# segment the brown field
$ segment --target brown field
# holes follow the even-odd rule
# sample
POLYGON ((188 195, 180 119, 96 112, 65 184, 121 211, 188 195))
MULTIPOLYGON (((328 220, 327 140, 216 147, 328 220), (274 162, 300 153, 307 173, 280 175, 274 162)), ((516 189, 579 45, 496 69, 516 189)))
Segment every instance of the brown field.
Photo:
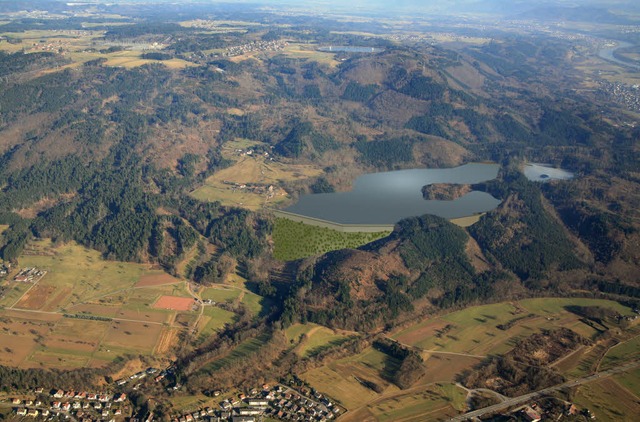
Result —
POLYGON ((24 309, 37 310, 41 310, 45 304, 48 298, 52 296, 56 292, 56 288, 53 286, 39 285, 35 285, 25 294, 15 306, 15 307, 24 309))
POLYGON ((65 318, 56 325, 51 334, 51 338, 71 342, 76 341, 88 343, 98 344, 106 333, 109 327, 109 323, 104 321, 98 321, 69 318, 65 318))
POLYGON ((61 368, 59 369, 78 368, 84 367, 89 363, 90 357, 63 353, 58 353, 47 351, 37 351, 29 358, 28 362, 25 362, 25 366, 32 367, 61 368))
POLYGON ((197 317, 196 315, 192 314, 185 314, 181 313, 176 315, 175 320, 174 319, 175 324, 185 326, 183 327, 188 327, 192 325, 197 317))
POLYGON ((161 334, 156 346, 154 354, 165 354, 170 351, 174 344, 177 339, 178 330, 169 328, 164 330, 161 334))
POLYGON ((591 349, 591 347, 581 346, 573 352, 551 365, 552 366, 561 373, 565 374, 576 368, 583 358, 591 349))
POLYGON ((415 329, 406 330, 396 337, 399 342, 409 344, 413 344, 417 342, 422 338, 434 336, 438 330, 440 330, 446 326, 448 322, 438 319, 423 325, 422 324, 418 325, 415 329))
POLYGON ((77 314, 86 314, 102 316, 111 317, 115 317, 119 307, 113 306, 93 304, 82 304, 75 306, 69 308, 69 312, 77 314))
POLYGON ((155 312, 148 310, 138 311, 140 310, 133 310, 121 309, 116 313, 115 317, 121 319, 128 319, 146 322, 163 323, 167 322, 171 314, 164 312, 155 312))
POLYGON ((594 413, 598 420, 605 421, 637 421, 640 414, 640 405, 636 396, 612 379, 607 378, 596 382, 585 385, 580 387, 576 395, 575 402, 582 407, 586 407, 594 413))
POLYGON ((68 287, 60 288, 56 289, 56 293, 50 296, 48 301, 42 309, 45 311, 53 311, 57 310, 62 303, 70 296, 73 290, 72 287, 66 286, 68 287))
POLYGON ((156 302, 153 307, 161 309, 169 309, 179 311, 186 311, 191 310, 195 302, 194 298, 190 298, 171 296, 161 296, 156 302))
POLYGON ((148 274, 141 276, 140 281, 136 285, 136 287, 140 287, 157 286, 168 284, 173 284, 179 282, 179 280, 170 275, 166 273, 160 273, 156 274, 148 274))
POLYGON ((0 365, 19 366, 32 352, 36 345, 32 337, 20 336, 16 336, 12 334, 6 334, 2 333, 0 336, 0 365))
POLYGON ((10 321, 0 323, 0 329, 5 333, 10 333, 16 336, 23 336, 46 335, 54 324, 52 323, 26 321, 24 320, 19 321, 13 320, 8 320, 10 321))
POLYGON ((163 328, 161 325, 153 324, 147 324, 135 322, 126 322, 114 321, 102 344, 107 348, 134 350, 141 353, 152 354, 163 328))
POLYGON ((379 397, 375 392, 363 386, 351 376, 348 377, 325 366, 309 371, 301 377, 313 387, 320 391, 330 392, 331 396, 337 399, 346 407, 351 409, 363 406, 379 397))
POLYGON ((67 350, 73 352, 77 352, 90 353, 94 351, 98 345, 98 342, 88 342, 80 340, 74 339, 66 339, 53 337, 47 339, 45 343, 46 347, 55 350, 67 350))
POLYGON ((39 321, 54 322, 58 321, 63 318, 61 314, 45 313, 36 313, 32 312, 22 311, 18 309, 4 309, 3 315, 9 318, 23 319, 33 321, 39 321))
POLYGON ((217 200, 226 205, 239 206, 250 209, 258 209, 267 204, 273 205, 288 199, 285 191, 277 187, 281 181, 295 181, 307 179, 319 175, 323 170, 310 165, 295 164, 284 164, 276 161, 272 162, 261 156, 253 156, 235 157, 233 152, 226 150, 223 155, 236 161, 233 165, 217 172, 205 180, 204 185, 193 191, 191 195, 197 199, 205 201, 212 201, 217 200), (255 193, 245 189, 236 189, 232 186, 225 183, 225 181, 240 184, 245 184, 249 183, 275 186, 274 196, 268 199, 265 193, 255 193))
POLYGON ((419 384, 428 384, 436 382, 454 382, 458 374, 465 370, 470 369, 481 362, 482 358, 454 355, 423 353, 424 363, 428 369, 424 377, 420 379, 419 384))

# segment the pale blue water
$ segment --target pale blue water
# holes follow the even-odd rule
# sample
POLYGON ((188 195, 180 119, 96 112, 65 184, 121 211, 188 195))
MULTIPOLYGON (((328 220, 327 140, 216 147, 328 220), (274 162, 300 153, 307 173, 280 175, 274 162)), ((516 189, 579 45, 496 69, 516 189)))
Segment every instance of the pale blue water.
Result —
POLYGON ((329 46, 325 47, 320 47, 316 50, 324 52, 342 52, 363 53, 375 53, 383 51, 379 48, 368 47, 348 46, 329 46))
POLYGON ((544 164, 528 163, 524 165, 524 173, 528 180, 533 181, 563 180, 567 180, 573 178, 573 173, 567 171, 559 168, 554 168, 544 164))
POLYGON ((500 167, 496 164, 487 164, 473 163, 454 168, 442 169, 414 169, 368 174, 358 177, 354 182, 352 191, 323 194, 312 194, 300 196, 299 202, 283 210, 289 212, 342 224, 353 224, 392 225, 404 218, 426 214, 431 214, 450 219, 464 217, 492 210, 497 207, 500 201, 487 193, 476 191, 471 192, 455 200, 449 201, 423 200, 421 189, 424 185, 438 183, 472 184, 494 179, 497 175, 500 167))

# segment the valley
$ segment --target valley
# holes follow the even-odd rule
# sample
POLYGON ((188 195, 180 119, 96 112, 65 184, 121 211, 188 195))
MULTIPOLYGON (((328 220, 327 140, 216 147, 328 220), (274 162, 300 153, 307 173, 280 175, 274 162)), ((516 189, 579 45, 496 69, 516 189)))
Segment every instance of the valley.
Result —
POLYGON ((627 3, 578 6, 560 1, 533 6, 518 2, 477 12, 453 1, 449 8, 409 1, 392 8, 372 0, 367 12, 344 5, 278 3, 62 2, 1 2, 0 8, 0 419, 195 421, 240 420, 383 421, 495 419, 632 420, 639 411, 638 349, 640 294, 640 119, 637 96, 637 9, 627 3))

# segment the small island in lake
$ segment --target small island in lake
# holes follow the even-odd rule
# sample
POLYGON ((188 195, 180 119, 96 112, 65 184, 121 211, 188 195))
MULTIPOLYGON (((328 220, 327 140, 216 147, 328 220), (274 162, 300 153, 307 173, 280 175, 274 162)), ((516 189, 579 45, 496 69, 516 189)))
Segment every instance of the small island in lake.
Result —
POLYGON ((472 191, 471 185, 466 184, 433 183, 435 184, 429 184, 422 187, 422 195, 425 200, 454 200, 459 198, 472 191))

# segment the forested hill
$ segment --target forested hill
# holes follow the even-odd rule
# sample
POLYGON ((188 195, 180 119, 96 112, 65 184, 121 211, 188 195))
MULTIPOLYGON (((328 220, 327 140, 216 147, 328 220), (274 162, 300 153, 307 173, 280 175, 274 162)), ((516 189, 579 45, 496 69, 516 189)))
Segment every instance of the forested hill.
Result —
POLYGON ((383 39, 333 33, 319 29, 209 33, 178 25, 146 22, 143 26, 110 27, 99 42, 168 40, 165 48, 122 67, 111 65, 112 55, 123 53, 119 46, 82 50, 98 58, 74 63, 74 56, 58 52, 27 54, 20 52, 0 53, 0 224, 9 225, 0 242, 0 258, 12 262, 33 237, 73 240, 102 252, 105 258, 155 263, 172 273, 189 257, 181 275, 202 283, 220 282, 231 268, 241 268, 263 291, 283 299, 301 286, 271 286, 270 271, 284 265, 272 260, 272 218, 268 212, 247 210, 239 201, 223 206, 215 195, 200 200, 192 193, 211 177, 239 162, 240 152, 249 144, 253 159, 275 164, 283 177, 267 185, 239 183, 254 189, 276 187, 287 201, 308 190, 347 189, 356 176, 365 172, 415 167, 445 167, 473 160, 491 160, 515 166, 525 159, 560 165, 577 173, 577 180, 540 187, 515 177, 483 188, 504 200, 503 205, 466 232, 430 216, 403 222, 383 250, 341 251, 318 258, 318 264, 303 266, 298 280, 311 286, 307 297, 288 300, 283 318, 293 321, 299 318, 348 327, 370 326, 425 306, 455 306, 494 297, 501 288, 505 297, 523 288, 559 286, 564 273, 581 271, 593 283, 612 283, 622 291, 634 282, 625 277, 637 270, 638 252, 630 246, 638 239, 638 171, 637 130, 603 117, 600 109, 568 89, 574 81, 568 72, 570 45, 555 39, 522 40, 518 37, 451 50, 426 44, 402 44, 383 39), (379 47, 374 54, 334 54, 284 49, 285 43, 303 45, 312 39, 317 42, 379 47), (379 268, 358 291, 349 277, 340 279, 344 260, 379 268), (265 50, 234 58, 206 56, 211 49, 233 49, 250 42, 265 50), (467 248, 478 247, 486 265, 477 265, 467 248), (357 319, 356 309, 374 316, 367 321, 357 319))

